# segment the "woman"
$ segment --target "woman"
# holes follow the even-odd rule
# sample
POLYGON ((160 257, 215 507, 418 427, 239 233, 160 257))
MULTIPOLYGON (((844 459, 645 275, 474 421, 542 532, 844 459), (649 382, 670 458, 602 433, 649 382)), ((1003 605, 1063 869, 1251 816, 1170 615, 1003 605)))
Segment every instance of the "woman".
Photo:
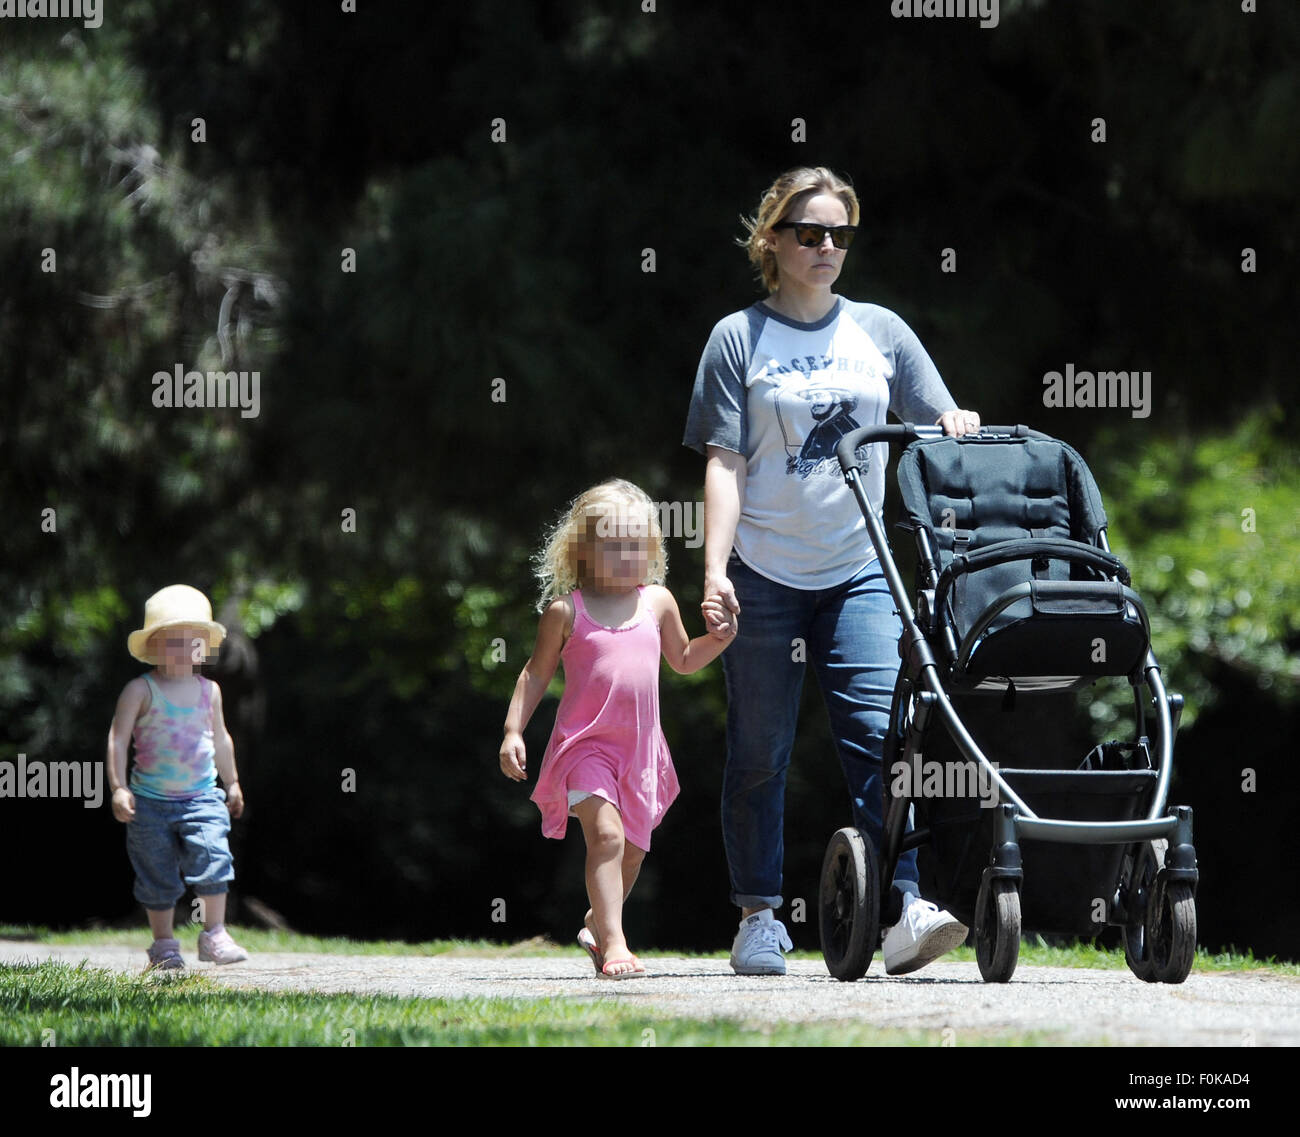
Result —
MULTIPOLYGON (((850 302, 832 292, 857 225, 860 207, 851 185, 824 168, 798 168, 782 174, 764 194, 744 244, 769 296, 715 325, 699 365, 683 443, 705 454, 705 602, 719 602, 741 626, 724 660, 728 711, 722 818, 733 900, 743 910, 730 961, 737 974, 784 974, 789 935, 772 912, 781 905, 785 776, 796 727, 805 660, 812 663, 825 699, 858 826, 881 848, 880 758, 897 668, 901 626, 859 511, 835 460, 835 443, 851 429, 884 422, 888 410, 907 421, 936 422, 954 437, 979 429, 979 415, 958 409, 917 337, 898 316, 880 306, 850 302)), ((895 975, 917 969, 964 941, 966 927, 919 896, 915 851, 900 858, 885 914, 900 913, 884 937, 885 970, 895 975)), ((865 480, 872 507, 882 507, 887 445, 873 445, 865 480)))

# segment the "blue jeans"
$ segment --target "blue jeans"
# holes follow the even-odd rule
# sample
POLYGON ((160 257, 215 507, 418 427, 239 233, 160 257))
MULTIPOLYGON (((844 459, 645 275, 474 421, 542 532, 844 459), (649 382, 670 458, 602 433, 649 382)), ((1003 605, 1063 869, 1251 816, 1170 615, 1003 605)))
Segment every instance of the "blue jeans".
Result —
POLYGON ((233 863, 228 844, 230 820, 224 792, 217 787, 188 799, 163 800, 134 794, 136 817, 125 825, 128 854, 136 875, 133 895, 147 910, 173 909, 189 884, 197 896, 223 895, 234 878, 233 863))
MULTIPOLYGON (((731 901, 741 907, 780 907, 783 878, 783 828, 786 775, 795 734, 806 658, 816 671, 852 803, 854 821, 880 852, 882 832, 881 755, 899 663, 898 646, 902 624, 877 561, 846 583, 822 590, 801 590, 778 584, 748 567, 733 552, 727 569, 740 604, 739 634, 723 655, 728 702, 726 763, 722 792, 722 825, 732 885, 731 901)), ((899 858, 894 885, 903 892, 919 894, 915 849, 899 858)))

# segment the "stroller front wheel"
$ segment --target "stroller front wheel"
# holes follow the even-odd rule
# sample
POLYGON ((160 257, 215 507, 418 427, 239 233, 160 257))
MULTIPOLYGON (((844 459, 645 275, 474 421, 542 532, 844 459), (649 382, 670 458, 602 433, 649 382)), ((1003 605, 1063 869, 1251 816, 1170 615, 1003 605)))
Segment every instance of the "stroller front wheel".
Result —
POLYGON ((977 899, 975 936, 976 958, 984 982, 1008 982, 1016 969, 1021 935, 1021 908, 1017 884, 1013 879, 993 877, 982 882, 977 899))
POLYGON ((1167 880, 1161 873, 1157 878, 1147 909, 1146 939, 1157 981, 1174 984, 1181 983, 1188 977, 1195 956, 1197 932, 1194 891, 1186 880, 1167 880))
POLYGON ((819 927, 822 952, 830 974, 841 981, 851 982, 861 978, 868 970, 879 936, 878 863, 874 848, 857 828, 842 828, 832 836, 824 857, 819 888, 819 927))
POLYGON ((1126 961, 1134 975, 1145 982, 1154 983, 1160 981, 1150 948, 1146 927, 1146 914, 1154 894, 1156 876, 1163 866, 1167 843, 1163 838, 1142 844, 1129 862, 1125 875, 1124 896, 1129 915, 1129 922, 1123 929, 1123 942, 1126 961))

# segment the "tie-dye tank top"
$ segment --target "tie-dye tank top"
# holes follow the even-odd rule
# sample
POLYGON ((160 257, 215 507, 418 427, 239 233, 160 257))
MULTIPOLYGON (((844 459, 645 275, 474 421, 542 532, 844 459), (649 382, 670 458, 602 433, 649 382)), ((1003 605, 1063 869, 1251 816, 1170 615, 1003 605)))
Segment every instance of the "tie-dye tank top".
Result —
POLYGON ((200 701, 195 707, 179 707, 167 700, 151 674, 144 674, 150 689, 151 701, 148 711, 137 720, 133 735, 135 747, 134 768, 130 780, 131 792, 152 798, 163 799, 190 798, 214 787, 217 779, 212 711, 212 682, 199 675, 200 701))

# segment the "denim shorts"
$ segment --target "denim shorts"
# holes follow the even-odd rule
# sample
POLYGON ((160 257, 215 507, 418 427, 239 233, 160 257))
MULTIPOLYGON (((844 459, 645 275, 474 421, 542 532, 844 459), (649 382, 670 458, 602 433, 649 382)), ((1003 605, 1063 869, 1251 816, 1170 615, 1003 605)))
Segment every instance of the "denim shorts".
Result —
POLYGON ((234 878, 233 862, 229 849, 230 818, 222 789, 214 788, 189 799, 162 800, 135 794, 135 818, 125 826, 127 851, 136 875, 133 896, 148 910, 163 910, 175 907, 189 885, 197 896, 223 895, 234 878))

